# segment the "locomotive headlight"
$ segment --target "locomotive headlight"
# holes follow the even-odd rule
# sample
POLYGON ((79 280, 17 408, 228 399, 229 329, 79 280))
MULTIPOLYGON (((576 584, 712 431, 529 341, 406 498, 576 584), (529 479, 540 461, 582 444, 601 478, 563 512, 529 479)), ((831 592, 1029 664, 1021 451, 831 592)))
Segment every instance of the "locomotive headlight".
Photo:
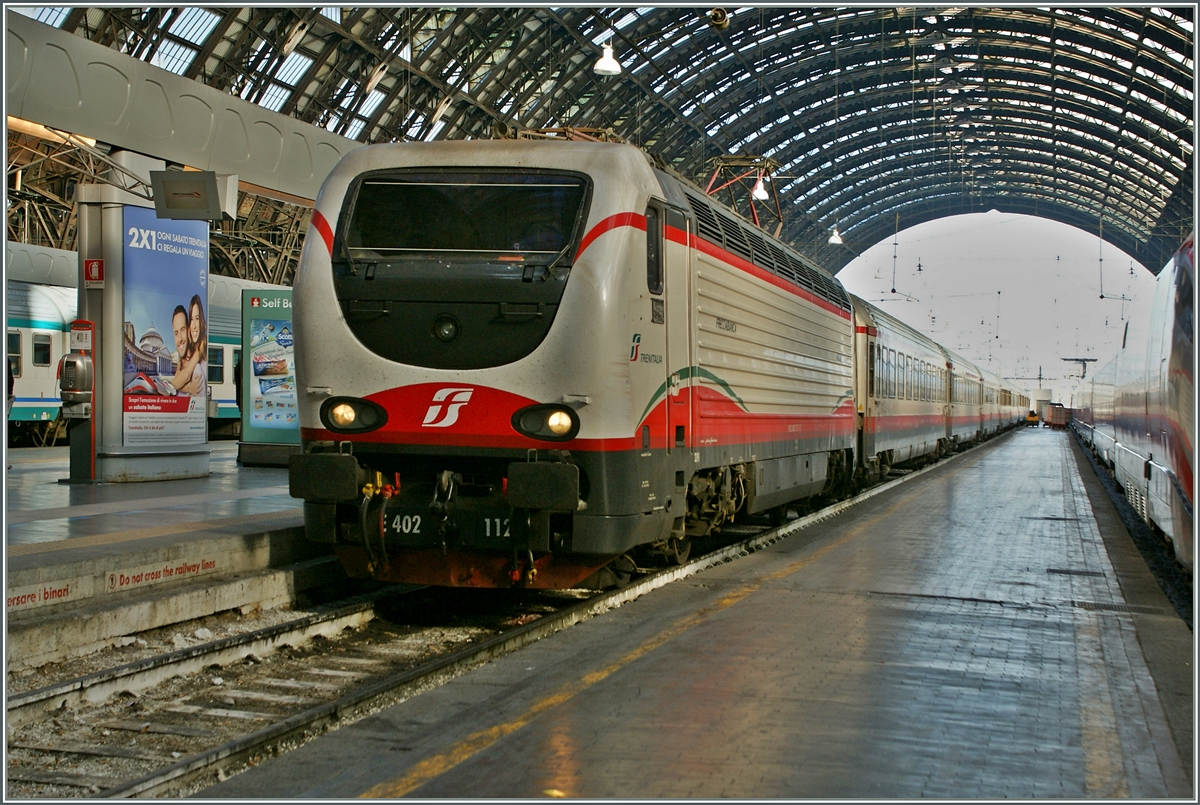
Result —
POLYGON ((329 414, 330 421, 340 427, 345 428, 352 427, 357 417, 354 408, 348 404, 344 403, 340 403, 331 408, 329 414))
POLYGON ((577 414, 571 409, 561 405, 548 404, 526 407, 515 412, 510 423, 521 434, 535 439, 551 441, 566 441, 574 438, 579 430, 580 424, 577 414))
POLYGON ((547 426, 551 432, 559 436, 567 434, 570 430, 573 424, 570 416, 560 409, 551 413, 546 420, 547 426))
POLYGON ((383 426, 387 421, 387 411, 375 402, 362 399, 345 397, 337 397, 325 401, 320 410, 320 418, 325 427, 336 433, 361 433, 371 431, 383 426))

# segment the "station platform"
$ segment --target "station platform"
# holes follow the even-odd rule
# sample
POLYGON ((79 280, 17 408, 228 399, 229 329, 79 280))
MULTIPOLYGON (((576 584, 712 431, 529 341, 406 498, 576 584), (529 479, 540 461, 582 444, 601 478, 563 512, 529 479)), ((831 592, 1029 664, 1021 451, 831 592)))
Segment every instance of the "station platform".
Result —
POLYGON ((11 467, 6 474, 6 655, 10 672, 88 653, 110 645, 132 633, 240 607, 268 608, 289 603, 296 592, 342 573, 328 552, 302 540, 302 505, 288 495, 287 469, 239 467, 236 442, 215 442, 211 445, 210 476, 200 479, 119 484, 61 484, 70 472, 67 447, 8 450, 11 467))
POLYGON ((201 798, 437 797, 468 798, 1194 798, 1192 634, 1150 577, 1111 506, 1066 432, 1021 429, 942 463, 930 471, 740 560, 703 571, 481 667, 195 794, 201 798))

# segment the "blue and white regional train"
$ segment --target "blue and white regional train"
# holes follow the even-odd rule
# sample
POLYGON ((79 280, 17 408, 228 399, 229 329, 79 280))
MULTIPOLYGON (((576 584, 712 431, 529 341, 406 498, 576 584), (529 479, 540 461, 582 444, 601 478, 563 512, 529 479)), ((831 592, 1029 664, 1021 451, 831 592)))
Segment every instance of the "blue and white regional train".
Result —
MULTIPOLYGON (((50 444, 63 429, 59 427, 59 391, 56 374, 59 359, 68 349, 69 323, 76 318, 78 299, 78 253, 6 241, 6 286, 7 302, 6 355, 14 369, 15 404, 8 417, 9 443, 50 444)), ((210 408, 210 432, 214 433, 239 418, 232 371, 241 347, 241 288, 273 289, 279 286, 210 274, 208 285, 208 349, 207 362, 210 408)))
POLYGON ((1194 364, 1194 234, 1183 245, 1158 275, 1148 319, 1127 321, 1120 352, 1096 371, 1082 389, 1082 402, 1074 412, 1073 425, 1084 441, 1111 470, 1133 508, 1170 543, 1179 562, 1191 572, 1194 562, 1193 476, 1195 403, 1194 364))
POLYGON ((690 182, 658 169, 636 147, 615 144, 510 140, 381 145, 356 149, 341 160, 320 191, 293 291, 303 452, 290 463, 291 494, 304 500, 308 539, 332 543, 351 576, 451 586, 571 587, 621 581, 635 548, 682 561, 693 539, 744 513, 768 513, 776 522, 797 502, 839 496, 905 462, 929 460, 1022 421, 1029 400, 965 360, 855 296, 808 260, 708 198, 690 182))

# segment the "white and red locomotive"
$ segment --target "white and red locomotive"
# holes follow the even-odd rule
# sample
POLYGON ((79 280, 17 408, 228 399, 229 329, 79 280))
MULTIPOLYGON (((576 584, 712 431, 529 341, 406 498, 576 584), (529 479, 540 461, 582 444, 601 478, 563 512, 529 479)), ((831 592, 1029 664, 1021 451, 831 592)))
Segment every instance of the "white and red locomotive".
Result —
POLYGON ((741 513, 767 512, 778 521, 795 500, 842 493, 897 463, 936 455, 1018 419, 1025 405, 995 379, 859 299, 815 265, 625 144, 500 140, 370 146, 350 152, 329 175, 317 201, 293 291, 303 454, 291 458, 291 494, 304 499, 307 538, 333 543, 350 575, 437 585, 562 587, 617 582, 633 567, 627 553, 639 548, 682 561, 691 541, 741 513))

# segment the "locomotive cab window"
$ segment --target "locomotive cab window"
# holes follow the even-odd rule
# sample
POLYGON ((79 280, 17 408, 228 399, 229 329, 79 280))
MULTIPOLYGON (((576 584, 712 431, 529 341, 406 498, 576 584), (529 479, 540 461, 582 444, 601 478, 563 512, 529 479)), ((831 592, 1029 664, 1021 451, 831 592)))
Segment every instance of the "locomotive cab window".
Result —
POLYGON ((543 341, 557 313, 586 219, 592 187, 588 176, 566 171, 447 167, 379 170, 365 175, 350 189, 339 220, 332 258, 336 294, 351 331, 364 346, 384 358, 405 364, 440 369, 480 369, 508 364, 528 355, 543 341))
POLYGON ((589 187, 584 177, 549 173, 489 173, 448 169, 441 171, 368 176, 357 189, 344 229, 345 246, 353 258, 378 258, 436 254, 442 258, 496 257, 504 254, 559 255, 574 243, 589 187))

